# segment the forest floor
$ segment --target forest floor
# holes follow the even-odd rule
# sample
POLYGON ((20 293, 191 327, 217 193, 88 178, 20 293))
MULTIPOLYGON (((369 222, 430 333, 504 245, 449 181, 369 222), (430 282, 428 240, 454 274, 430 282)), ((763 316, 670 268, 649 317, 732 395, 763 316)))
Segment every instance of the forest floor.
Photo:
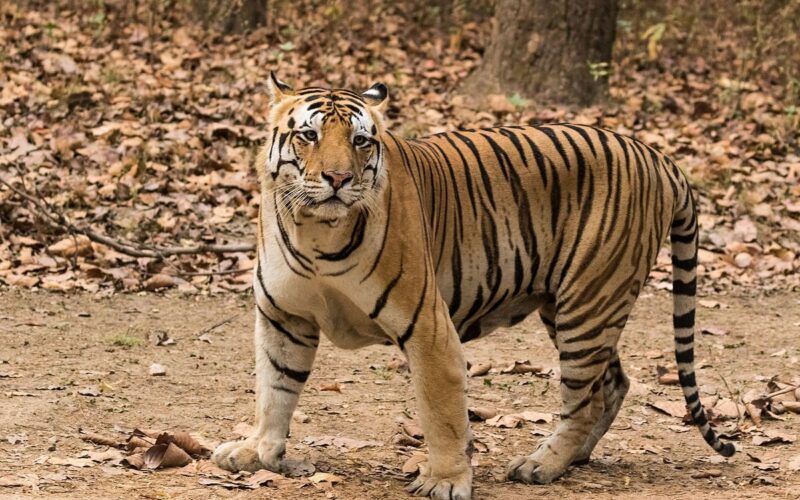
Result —
MULTIPOLYGON (((354 351, 339 350, 323 340, 315 370, 305 389, 286 454, 321 473, 309 478, 271 482, 256 489, 229 489, 202 483, 225 482, 236 485, 236 478, 200 475, 198 461, 184 469, 141 471, 120 466, 120 453, 80 440, 79 429, 115 437, 132 428, 190 431, 212 444, 233 438, 253 419, 252 302, 249 296, 236 294, 186 297, 179 295, 129 294, 100 299, 95 295, 8 290, 0 296, 0 497, 48 496, 62 498, 278 498, 401 499, 412 468, 408 458, 426 449, 394 444, 397 434, 413 433, 414 398, 407 373, 398 368, 399 353, 391 347, 372 347, 354 351), (165 376, 148 374, 152 362, 164 366, 165 376), (346 438, 324 447, 329 437, 346 438)), ((705 298, 699 311, 699 326, 712 334, 697 335, 698 378, 706 405, 714 407, 719 431, 734 436, 739 453, 727 460, 713 454, 694 429, 651 405, 682 408, 679 387, 659 383, 657 365, 673 366, 669 293, 649 288, 641 297, 622 339, 622 361, 634 383, 613 428, 598 446, 589 465, 574 468, 550 486, 532 486, 504 482, 503 475, 510 457, 532 451, 539 440, 554 428, 559 407, 556 355, 537 317, 466 346, 467 359, 475 364, 492 363, 488 375, 470 378, 470 405, 508 415, 531 411, 518 427, 504 429, 491 420, 471 424, 477 441, 474 487, 476 499, 562 498, 580 496, 588 498, 798 498, 800 490, 800 445, 796 440, 800 415, 786 412, 771 419, 765 412, 758 428, 749 419, 725 419, 732 401, 749 392, 766 392, 769 378, 797 384, 800 345, 795 341, 800 333, 800 296, 787 293, 762 296, 735 294, 705 298), (502 374, 506 367, 524 359, 541 368, 538 374, 502 374)))

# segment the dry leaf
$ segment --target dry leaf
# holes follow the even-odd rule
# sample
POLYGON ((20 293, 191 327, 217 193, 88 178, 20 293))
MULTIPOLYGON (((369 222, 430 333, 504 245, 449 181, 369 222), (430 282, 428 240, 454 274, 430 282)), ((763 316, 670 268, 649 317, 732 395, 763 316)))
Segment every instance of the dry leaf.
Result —
POLYGON ((404 433, 398 433, 392 438, 392 443, 399 446, 420 447, 424 444, 422 441, 414 438, 404 433))
POLYGON ((78 255, 85 255, 92 252, 91 242, 88 237, 81 235, 67 237, 49 246, 47 251, 52 254, 64 257, 72 257, 78 255))
POLYGON ((486 421, 487 424, 494 427, 507 428, 516 428, 522 423, 523 419, 520 415, 498 415, 494 417, 487 420, 486 421))
POLYGON ((230 472, 219 467, 209 460, 196 460, 181 468, 173 469, 168 472, 183 475, 200 475, 225 478, 233 475, 230 472))
POLYGON ((473 365, 468 372, 470 377, 476 377, 483 376, 489 373, 492 367, 492 363, 483 363, 481 364, 473 365))
POLYGON ((87 458, 93 461, 98 462, 102 462, 120 460, 123 458, 123 454, 118 450, 114 448, 110 448, 104 451, 87 451, 80 454, 78 458, 87 458))
POLYGON ((205 446, 187 432, 180 431, 172 433, 166 432, 161 434, 157 437, 156 444, 162 444, 173 443, 190 455, 195 456, 209 456, 211 452, 211 449, 205 446))
POLYGON ((499 372, 505 374, 513 374, 536 373, 541 373, 544 369, 540 366, 535 366, 530 364, 532 363, 528 360, 522 360, 518 361, 515 361, 510 365, 499 372))
POLYGON ((164 274, 156 274, 151 277, 144 282, 143 288, 148 291, 153 291, 166 288, 172 287, 178 285, 178 281, 174 277, 164 274))
POLYGON ((172 467, 181 467, 191 462, 191 457, 183 450, 173 443, 160 443, 153 446, 144 453, 144 464, 145 468, 152 469, 172 467))
POLYGON ((132 451, 138 448, 148 448, 155 443, 146 440, 139 436, 132 435, 127 439, 126 447, 128 451, 132 451))
POLYGON ((678 418, 683 418, 687 413, 685 403, 679 402, 660 400, 662 401, 648 402, 647 405, 663 413, 678 418))
POLYGON ((783 401, 782 403, 785 409, 790 412, 798 414, 800 414, 800 402, 794 401, 783 401))
POLYGON ((144 457, 144 453, 136 453, 126 457, 122 459, 120 463, 124 466, 134 469, 139 470, 143 468, 145 464, 144 457))
POLYGON ((528 410, 515 415, 520 416, 524 420, 528 422, 539 423, 550 423, 554 420, 552 414, 528 410))
POLYGON ((761 446, 765 446, 773 444, 790 444, 796 442, 796 435, 789 434, 774 430, 764 430, 764 436, 753 436, 752 440, 754 445, 761 446))
POLYGON ((427 456, 423 454, 418 453, 414 453, 405 461, 401 468, 402 472, 406 474, 411 474, 416 473, 419 469, 420 464, 427 461, 427 456))
POLYGON ((119 448, 123 448, 125 445, 125 443, 119 439, 117 439, 90 432, 79 429, 79 437, 83 440, 94 444, 119 448))
POLYGON ((335 383, 329 383, 323 384, 321 385, 319 390, 322 391, 328 391, 337 392, 341 393, 341 387, 339 383, 337 382, 333 382, 335 383))
POLYGON ((712 327, 703 327, 700 333, 715 336, 725 336, 729 334, 729 332, 727 329, 716 327, 710 326, 712 327))
POLYGON ((495 409, 483 407, 473 407, 468 409, 469 420, 474 421, 484 421, 491 418, 495 417, 497 415, 497 411, 495 409))
POLYGON ((413 421, 404 421, 402 424, 403 431, 408 435, 416 439, 423 439, 424 435, 423 431, 420 425, 413 421))
POLYGON ((318 472, 308 478, 313 484, 317 484, 323 482, 327 482, 333 484, 337 483, 342 482, 341 478, 333 474, 321 472, 318 472))
POLYGON ((81 468, 93 466, 95 462, 93 460, 85 458, 70 458, 52 457, 47 458, 47 463, 52 465, 69 466, 81 468))
POLYGON ((306 477, 316 473, 316 468, 314 464, 307 460, 301 460, 289 458, 285 458, 281 461, 280 468, 281 475, 282 474, 289 477, 306 477))
POLYGON ((676 369, 669 369, 663 366, 659 365, 657 367, 658 378, 658 382, 663 385, 679 385, 679 378, 678 373, 676 369))

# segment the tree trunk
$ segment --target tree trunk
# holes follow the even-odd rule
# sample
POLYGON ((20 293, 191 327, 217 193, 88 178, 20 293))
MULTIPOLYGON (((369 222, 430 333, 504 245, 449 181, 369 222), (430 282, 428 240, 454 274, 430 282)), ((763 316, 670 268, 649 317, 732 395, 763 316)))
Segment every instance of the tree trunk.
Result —
POLYGON ((266 24, 267 16, 267 0, 192 0, 192 6, 196 17, 205 27, 219 29, 227 33, 238 33, 257 28, 266 24))
POLYGON ((518 94, 543 102, 588 105, 605 97, 618 11, 618 0, 497 0, 491 41, 477 70, 465 81, 464 90, 474 95, 489 93, 518 94))

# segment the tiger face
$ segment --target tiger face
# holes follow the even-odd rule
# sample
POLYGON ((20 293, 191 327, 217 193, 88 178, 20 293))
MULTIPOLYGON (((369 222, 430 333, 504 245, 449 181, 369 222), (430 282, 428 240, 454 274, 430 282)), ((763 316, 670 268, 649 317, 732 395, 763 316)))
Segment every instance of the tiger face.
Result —
POLYGON ((266 189, 274 194, 279 206, 295 213, 327 220, 337 220, 356 210, 368 210, 374 204, 385 177, 381 136, 383 132, 382 113, 387 101, 387 87, 378 83, 360 95, 348 90, 332 90, 314 87, 295 91, 271 73, 268 86, 273 99, 269 119, 271 130, 259 166, 266 175, 261 175, 266 189))

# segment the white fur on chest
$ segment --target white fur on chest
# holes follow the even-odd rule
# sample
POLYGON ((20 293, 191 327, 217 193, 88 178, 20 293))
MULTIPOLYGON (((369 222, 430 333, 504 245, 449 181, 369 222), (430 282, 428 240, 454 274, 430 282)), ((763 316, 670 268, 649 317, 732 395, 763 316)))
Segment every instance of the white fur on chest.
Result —
MULTIPOLYGON (((296 239, 293 242, 298 250, 311 259, 310 266, 314 273, 304 272, 305 276, 298 273, 296 265, 280 246, 274 234, 270 239, 270 229, 265 227, 266 238, 260 254, 261 277, 264 286, 277 305, 287 313, 301 318, 317 326, 336 346, 344 348, 356 348, 385 341, 390 339, 365 311, 372 306, 373 294, 367 288, 369 284, 359 283, 360 269, 367 260, 361 259, 351 273, 339 276, 331 275, 336 269, 346 267, 352 264, 333 263, 314 259, 314 248, 320 245, 320 236, 296 239)), ((255 287, 261 286, 256 279, 255 287)), ((332 241, 325 241, 329 244, 337 244, 332 241)))

